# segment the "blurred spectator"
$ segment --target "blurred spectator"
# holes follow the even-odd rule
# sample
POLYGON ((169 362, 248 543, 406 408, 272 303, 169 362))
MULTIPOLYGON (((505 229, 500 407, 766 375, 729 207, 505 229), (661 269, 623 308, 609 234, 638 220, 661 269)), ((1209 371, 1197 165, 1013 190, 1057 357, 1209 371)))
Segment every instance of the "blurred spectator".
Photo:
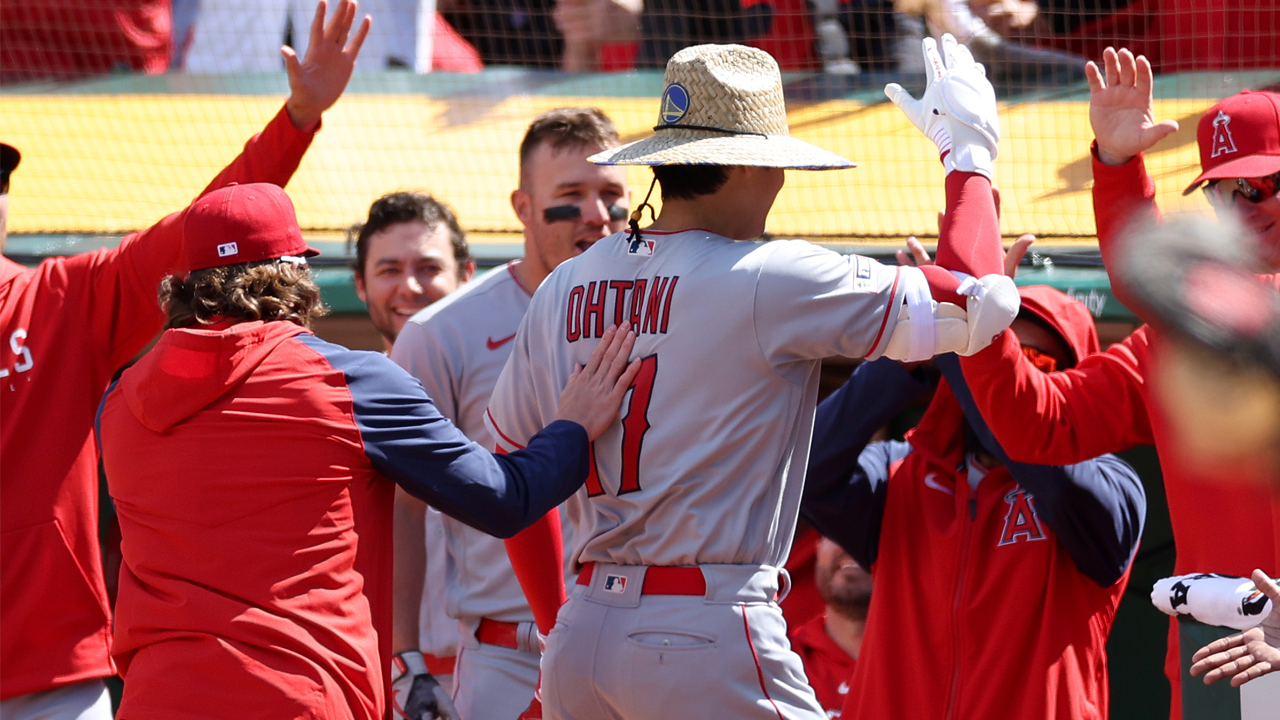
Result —
POLYGON ((858 75, 864 68, 874 70, 893 70, 897 65, 896 51, 898 32, 893 0, 810 0, 814 21, 817 49, 824 71, 829 74, 858 75))
POLYGON ((684 47, 706 43, 740 43, 766 35, 770 29, 776 12, 773 0, 648 0, 640 17, 642 38, 636 60, 636 68, 664 68, 669 58, 684 47))
MULTIPOLYGON (((7 83, 40 80, 65 80, 87 75, 124 71, 158 74, 168 70, 172 47, 170 2, 166 0, 5 0, 0 5, 0 80, 7 83)), ((279 55, 273 70, 280 69, 279 55)))
POLYGON ((643 0, 558 0, 554 10, 555 24, 564 37, 562 68, 568 72, 581 72, 599 68, 600 50, 605 43, 631 42, 639 39, 639 18, 643 5, 643 0))
POLYGON ((815 573, 817 589, 825 604, 825 611, 801 626, 792 628, 789 635, 793 650, 801 657, 806 674, 820 704, 831 719, 841 716, 860 649, 872 592, 872 580, 870 574, 832 540, 822 536, 817 543, 815 573))
MULTIPOLYGON (((279 49, 287 40, 299 55, 304 55, 314 12, 310 0, 200 0, 198 12, 189 26, 184 43, 186 51, 177 67, 192 73, 277 72, 282 64, 279 49)), ((359 10, 375 19, 357 64, 356 71, 375 71, 390 68, 407 68, 419 72, 430 72, 433 66, 433 40, 436 36, 437 15, 434 0, 362 0, 359 10)))
POLYGON ((517 65, 541 68, 560 68, 565 42, 553 18, 556 0, 440 0, 439 11, 477 51, 485 65, 517 65))
MULTIPOLYGON (((929 31, 936 37, 948 32, 970 48, 976 59, 983 63, 995 83, 1067 83, 1083 79, 1083 58, 1056 50, 1031 47, 1017 40, 1019 35, 1033 36, 1028 29, 1037 17, 1038 9, 1034 2, 1023 0, 895 0, 896 9, 905 15, 924 16, 929 31), (1007 38, 1000 30, 1015 34, 1007 38)), ((910 55, 903 60, 910 62, 905 67, 923 69, 920 58, 910 55)))

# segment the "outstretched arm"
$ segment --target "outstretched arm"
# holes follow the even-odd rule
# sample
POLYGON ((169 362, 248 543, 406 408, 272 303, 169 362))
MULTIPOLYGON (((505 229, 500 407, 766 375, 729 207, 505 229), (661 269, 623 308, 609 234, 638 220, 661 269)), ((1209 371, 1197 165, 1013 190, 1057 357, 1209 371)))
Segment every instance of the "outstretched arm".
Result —
POLYGON ((814 423, 813 439, 801 506, 801 516, 823 535, 836 541, 864 567, 870 568, 877 555, 879 534, 886 495, 890 453, 906 450, 903 443, 878 443, 869 449, 867 445, 874 433, 927 389, 927 385, 894 361, 883 359, 859 365, 848 381, 818 406, 814 423))
POLYGON ((1245 631, 1216 641, 1200 649, 1194 654, 1190 674, 1195 677, 1203 674, 1206 686, 1230 676, 1230 685, 1236 687, 1262 676, 1280 670, 1280 588, 1263 570, 1255 569, 1252 574, 1253 583, 1272 601, 1272 611, 1260 625, 1245 631))
MULTIPOLYGON (((349 80, 358 50, 370 23, 367 17, 353 40, 344 46, 355 10, 354 0, 343 0, 327 27, 323 23, 325 0, 320 1, 312 31, 312 44, 301 63, 287 51, 291 95, 283 108, 262 131, 247 142, 242 152, 201 191, 201 195, 234 183, 264 182, 284 187, 296 171, 319 126, 321 114, 337 101, 349 80)), ((74 258, 75 266, 86 268, 95 278, 82 284, 92 289, 95 298, 85 309, 94 314, 86 326, 97 335, 98 347, 108 349, 109 365, 117 368, 135 355, 159 332, 163 321, 156 299, 157 286, 164 277, 180 269, 184 211, 171 214, 146 230, 126 236, 117 248, 74 258)))
MULTIPOLYGON (((1107 267, 1114 269, 1121 235, 1131 223, 1158 216, 1154 182, 1146 172, 1142 155, 1158 142, 1179 128, 1174 120, 1155 121, 1152 68, 1144 56, 1135 56, 1127 49, 1106 48, 1103 55, 1101 68, 1091 61, 1086 66, 1086 76, 1090 86, 1090 121, 1096 139, 1091 151, 1095 182, 1092 193, 1100 248, 1107 267)), ((1122 303, 1134 307, 1127 299, 1125 288, 1113 283, 1113 292, 1122 303)))
POLYGON ((1021 345, 1013 331, 1006 331, 987 348, 972 356, 958 359, 978 409, 999 443, 1014 461, 1055 465, 1068 465, 1154 441, 1143 392, 1150 348, 1148 329, 1144 326, 1116 345, 1082 359, 1075 368, 1050 374, 1041 373, 1022 353, 1021 345))

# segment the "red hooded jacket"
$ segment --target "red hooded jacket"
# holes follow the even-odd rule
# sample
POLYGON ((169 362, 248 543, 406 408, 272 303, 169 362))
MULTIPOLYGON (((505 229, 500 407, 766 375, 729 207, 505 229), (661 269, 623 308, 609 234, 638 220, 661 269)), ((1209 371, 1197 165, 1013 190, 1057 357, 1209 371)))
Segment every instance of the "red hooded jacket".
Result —
POLYGON ((586 479, 587 437, 580 425, 559 420, 541 431, 524 451, 497 458, 466 438, 438 412, 418 382, 384 356, 329 344, 290 322, 244 322, 219 330, 169 330, 103 399, 99 428, 105 472, 121 523, 123 564, 117 603, 115 654, 126 683, 119 715, 134 720, 181 718, 380 720, 385 713, 391 626, 391 525, 393 480, 442 511, 491 534, 511 535, 565 500, 586 479))
MULTIPOLYGON (((1003 455, 978 416, 967 389, 943 383, 906 443, 875 443, 860 454, 852 478, 836 484, 812 468, 803 511, 807 519, 872 570, 875 586, 859 659, 843 716, 854 718, 1006 718, 1091 719, 1107 717, 1108 689, 1105 645, 1139 539, 1145 506, 1141 485, 1131 468, 1110 455, 1061 469, 1011 463, 989 470, 973 490, 967 480, 965 419, 997 458, 1003 455)), ((1098 350, 1092 319, 1083 306, 1050 288, 1023 288, 1023 307, 1050 322, 1078 357, 1098 350)), ((869 393, 884 385, 873 373, 901 371, 897 366, 872 363, 865 378, 845 386, 838 394, 861 384, 869 393)), ((953 356, 936 359, 946 375, 964 383, 953 356)), ((814 452, 818 463, 829 463, 832 449, 820 447, 816 428, 814 452)), ((836 419, 819 408, 819 420, 824 426, 836 419)))
MULTIPOLYGON (((161 279, 178 267, 181 254, 183 213, 172 214, 147 230, 126 236, 118 247, 70 257, 51 258, 30 269, 0 257, 0 589, 0 700, 116 673, 110 657, 110 618, 98 540, 98 459, 92 436, 94 414, 114 372, 139 352, 160 331, 163 319, 155 295, 161 279)), ((288 183, 314 135, 296 130, 283 108, 261 133, 250 140, 243 151, 203 192, 235 182, 288 183)))
MULTIPOLYGON (((1148 379, 1156 376, 1165 341, 1156 329, 1145 324, 1120 343, 1083 359, 1073 370, 1047 375, 1038 372, 1022 356, 1018 340, 1008 331, 987 349, 961 361, 964 375, 991 430, 1015 460, 1044 463, 1069 463, 1142 444, 1155 444, 1160 460, 1176 549, 1174 573, 1214 572, 1247 577, 1255 567, 1274 574, 1280 571, 1280 496, 1268 490, 1266 481, 1250 482, 1238 468, 1225 468, 1219 477, 1200 477, 1188 472, 1161 406, 1149 389, 1148 379), (1223 532, 1223 518, 1231 518, 1231 532, 1223 532)), ((1154 202, 1155 186, 1140 155, 1121 167, 1109 167, 1098 160, 1094 146, 1094 208, 1104 260, 1113 259, 1123 226, 1140 214, 1159 215, 1154 202)), ((1180 679, 1176 625, 1172 623, 1165 671, 1173 687, 1173 718, 1180 717, 1180 679)), ((1123 302, 1124 287, 1112 288, 1123 302)))

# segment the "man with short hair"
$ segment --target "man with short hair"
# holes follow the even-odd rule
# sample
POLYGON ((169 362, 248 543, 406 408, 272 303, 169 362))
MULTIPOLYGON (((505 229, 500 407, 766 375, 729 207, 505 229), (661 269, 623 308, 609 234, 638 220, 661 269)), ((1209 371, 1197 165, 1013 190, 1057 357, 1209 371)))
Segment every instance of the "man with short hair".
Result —
MULTIPOLYGON (((524 226, 525 256, 494 270, 408 321, 390 356, 421 381, 441 411, 475 441, 492 449, 496 443, 484 425, 483 414, 534 291, 554 268, 622 227, 629 195, 623 169, 589 164, 587 157, 618 145, 618 134, 611 120, 596 108, 558 108, 535 117, 520 146, 520 185, 512 194, 512 205, 524 226)), ((457 618, 463 635, 454 671, 454 702, 463 720, 513 719, 533 699, 540 656, 532 614, 513 572, 502 542, 446 517, 442 518, 447 545, 447 605, 449 615, 457 618)), ((398 597, 398 614, 416 612, 418 597, 398 597)), ((421 518, 422 503, 404 497, 405 502, 421 518)), ((428 556, 428 567, 446 559, 428 556)), ((435 514, 427 514, 427 526, 430 530, 435 514)), ((401 643, 396 652, 409 649, 401 643)))
POLYGON ((471 279, 475 271, 475 264, 466 241, 466 236, 452 209, 429 194, 414 192, 395 192, 383 196, 372 204, 366 221, 350 230, 355 239, 354 281, 357 294, 367 306, 370 318, 389 352, 405 322, 420 310, 450 294, 471 279))
MULTIPOLYGON (((352 266, 357 295, 367 305, 370 320, 381 335, 388 354, 405 322, 415 313, 451 293, 470 280, 475 271, 466 236, 452 209, 429 194, 414 192, 392 192, 372 203, 366 221, 348 230, 349 243, 354 244, 355 256, 352 266)), ((414 516, 413 508, 422 504, 397 487, 394 551, 394 594, 404 594, 413 600, 395 604, 393 652, 421 651, 423 663, 412 668, 396 665, 393 687, 398 697, 408 695, 418 674, 425 676, 417 683, 433 690, 420 700, 429 707, 449 704, 454 658, 459 637, 455 624, 445 615, 443 526, 439 511, 431 511, 424 525, 420 511, 414 516), (424 595, 430 595, 430 602, 417 602, 424 595), (433 554, 438 561, 428 566, 427 561, 433 554)), ((408 710, 402 702, 393 707, 400 713, 408 710)))
MULTIPOLYGON (((794 534, 822 357, 930 356, 951 346, 971 353, 1012 321, 1017 304, 1012 282, 1000 275, 965 281, 1004 309, 982 318, 959 309, 959 281, 946 270, 931 274, 835 253, 802 241, 745 242, 759 238, 788 169, 850 168, 849 160, 790 136, 778 64, 764 51, 736 45, 700 45, 680 51, 668 62, 655 135, 591 157, 595 163, 651 165, 664 194, 661 214, 643 231, 635 212, 630 234, 616 233, 555 270, 537 290, 484 417, 501 450, 516 451, 555 410, 555 396, 575 364, 602 340, 604 327, 619 318, 635 322, 640 369, 622 417, 593 444, 593 471, 585 486, 569 500, 573 569, 581 570, 566 605, 557 512, 508 543, 512 563, 546 641, 541 692, 547 717, 559 720, 701 717, 826 719, 787 640, 778 598, 781 567, 794 534)), ((975 132, 958 117, 983 117, 994 130, 995 97, 972 58, 947 40, 942 58, 929 40, 925 47, 936 71, 923 101, 896 99, 924 127, 944 133, 950 217, 971 248, 948 248, 951 257, 978 257, 994 270, 1002 264, 989 176, 997 133, 975 132)))
POLYGON ((834 541, 824 536, 818 539, 815 555, 814 579, 817 590, 824 603, 824 611, 804 624, 790 629, 789 638, 793 648, 801 658, 806 675, 819 703, 831 719, 841 717, 860 650, 872 593, 872 576, 834 541))
MULTIPOLYGON (((0 258, 0 589, 0 716, 7 718, 110 718, 110 702, 102 678, 116 674, 111 652, 111 619, 98 540, 98 453, 92 437, 94 413, 115 371, 139 353, 163 327, 155 290, 164 276, 180 267, 185 209, 140 232, 127 234, 117 247, 70 257, 48 258, 32 269, 0 258)), ((324 24, 325 1, 318 5, 309 48, 301 63, 289 48, 283 49, 291 93, 283 108, 201 194, 238 182, 288 183, 320 126, 321 116, 342 94, 371 21, 366 17, 347 43, 357 13, 354 1, 341 0, 329 24, 324 24)), ((0 248, 7 235, 7 193, 0 195, 0 248)))

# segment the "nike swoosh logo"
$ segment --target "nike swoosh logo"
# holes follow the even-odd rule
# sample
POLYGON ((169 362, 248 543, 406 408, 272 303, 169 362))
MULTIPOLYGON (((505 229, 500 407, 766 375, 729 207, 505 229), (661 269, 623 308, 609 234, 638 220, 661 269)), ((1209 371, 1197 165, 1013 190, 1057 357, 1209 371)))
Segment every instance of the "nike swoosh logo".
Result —
POLYGON ((929 488, 941 491, 951 496, 954 496, 954 491, 937 482, 936 477, 936 473, 927 473, 924 479, 924 485, 929 488))
POLYGON ((847 682, 842 682, 837 689, 837 694, 844 695, 848 694, 850 688, 847 682))
POLYGON ((491 351, 498 349, 515 338, 516 334, 515 332, 509 336, 498 340, 491 339, 491 337, 487 339, 487 348, 491 351))

